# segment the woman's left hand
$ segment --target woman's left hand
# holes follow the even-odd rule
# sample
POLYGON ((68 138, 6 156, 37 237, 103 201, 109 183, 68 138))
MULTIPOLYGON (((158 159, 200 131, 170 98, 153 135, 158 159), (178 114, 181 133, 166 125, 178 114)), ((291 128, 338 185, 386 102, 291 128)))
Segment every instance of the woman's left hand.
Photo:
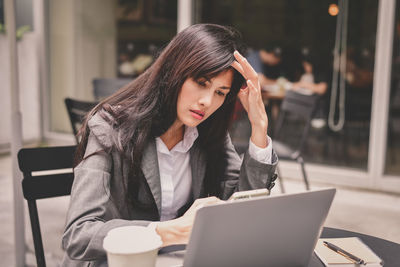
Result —
POLYGON ((196 214, 201 207, 213 204, 221 203, 225 202, 215 197, 208 197, 195 200, 189 210, 182 216, 178 218, 171 220, 159 222, 156 227, 156 231, 160 236, 162 240, 164 246, 179 244, 187 244, 189 240, 190 235, 196 214))
POLYGON ((232 62, 232 67, 239 71, 246 80, 247 87, 240 89, 238 96, 244 108, 248 114, 248 117, 252 126, 252 130, 251 141, 257 146, 263 148, 267 146, 267 139, 268 117, 266 113, 264 104, 262 99, 260 82, 257 73, 243 56, 237 51, 235 51, 234 54, 236 61, 232 62))

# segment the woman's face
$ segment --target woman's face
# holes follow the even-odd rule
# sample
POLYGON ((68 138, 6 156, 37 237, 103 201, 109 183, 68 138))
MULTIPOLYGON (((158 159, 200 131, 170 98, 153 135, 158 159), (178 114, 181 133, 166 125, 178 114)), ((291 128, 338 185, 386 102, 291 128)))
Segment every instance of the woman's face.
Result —
POLYGON ((189 78, 184 82, 177 99, 177 122, 187 126, 194 127, 198 125, 205 120, 221 106, 230 90, 233 78, 233 70, 228 70, 221 73, 217 76, 209 80, 207 78, 203 77, 196 80, 189 78))
POLYGON ((308 73, 312 73, 313 71, 313 69, 312 64, 306 61, 303 61, 303 67, 305 72, 308 73))

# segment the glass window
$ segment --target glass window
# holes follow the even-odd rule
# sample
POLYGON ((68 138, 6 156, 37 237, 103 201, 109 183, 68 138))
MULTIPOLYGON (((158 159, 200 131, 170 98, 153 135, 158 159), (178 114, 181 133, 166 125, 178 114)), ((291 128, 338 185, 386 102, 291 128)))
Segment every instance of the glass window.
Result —
POLYGON ((94 95, 94 79, 100 79, 100 84, 105 86, 109 94, 115 91, 142 72, 152 63, 155 53, 176 34, 177 24, 177 1, 163 0, 103 0, 100 5, 98 0, 73 0, 69 1, 57 0, 48 1, 49 9, 49 37, 50 59, 50 87, 49 100, 50 108, 49 115, 51 131, 69 133, 73 132, 71 127, 64 104, 64 98, 69 97, 77 100, 94 101, 99 97, 94 95))
POLYGON ((392 62, 391 85, 389 111, 388 129, 387 142, 386 159, 385 173, 392 175, 400 175, 400 141, 399 137, 400 133, 400 11, 399 9, 400 5, 400 1, 398 0, 396 2, 396 7, 395 23, 393 39, 393 53, 392 51, 393 58, 392 62))
POLYGON ((16 23, 17 31, 26 31, 33 30, 33 11, 32 0, 17 0, 16 2, 15 0, 16 6, 16 23))
POLYGON ((5 28, 4 21, 5 21, 4 14, 4 1, 2 0, 0 0, 0 33, 4 33, 5 32, 5 28))
POLYGON ((119 0, 117 8, 117 29, 118 77, 135 77, 141 73, 151 64, 154 57, 160 48, 166 44, 176 33, 177 25, 177 1, 157 0, 143 1, 145 0, 119 0))
MULTIPOLYGON (((16 2, 15 0, 16 18, 16 23, 17 37, 18 39, 22 38, 23 34, 28 31, 32 31, 33 29, 33 17, 32 4, 32 0, 17 0, 16 2)), ((5 31, 5 26, 4 1, 0 0, 0 33, 4 33, 5 31)))
MULTIPOLYGON (((247 55, 249 61, 255 66, 259 66, 258 72, 264 75, 261 80, 264 91, 271 91, 264 96, 270 121, 269 134, 273 136, 274 124, 277 119, 285 90, 296 89, 303 93, 315 92, 321 96, 305 144, 303 154, 308 162, 362 169, 367 170, 374 62, 378 0, 335 1, 329 0, 318 1, 306 0, 302 1, 242 0, 229 1, 197 0, 195 4, 195 22, 224 24, 233 26, 241 32, 246 43, 250 48, 247 55), (334 75, 334 56, 335 46, 339 48, 336 58, 342 62, 341 67, 334 75), (267 62, 272 55, 279 64, 267 62), (338 21, 342 22, 341 30, 336 34, 338 21), (338 121, 341 115, 343 119, 342 128, 338 121), (328 120, 330 110, 332 119, 330 125, 328 120), (336 99, 331 96, 337 92, 336 99), (281 95, 275 94, 284 91, 281 95)), ((235 115, 236 120, 231 130, 232 138, 240 150, 247 143, 250 134, 249 124, 243 112, 235 115)), ((292 141, 298 138, 300 125, 293 117, 289 126, 283 135, 292 141)), ((240 104, 237 109, 240 112, 240 104)))

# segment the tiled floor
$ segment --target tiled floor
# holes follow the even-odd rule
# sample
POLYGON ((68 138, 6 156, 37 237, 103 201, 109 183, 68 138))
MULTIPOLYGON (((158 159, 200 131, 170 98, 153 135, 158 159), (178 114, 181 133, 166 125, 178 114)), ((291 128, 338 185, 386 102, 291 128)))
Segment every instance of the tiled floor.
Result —
MULTIPOLYGON (((338 191, 332 206, 325 225, 330 227, 334 227, 376 236, 400 243, 400 195, 387 194, 356 190, 340 187, 338 191)), ((58 263, 63 254, 60 243, 64 225, 65 215, 68 205, 69 197, 63 197, 49 200, 42 200, 38 202, 42 232, 46 254, 47 266, 58 266, 58 263)), ((13 266, 14 259, 12 201, 11 161, 10 156, 0 156, 0 163, 0 252, 1 266, 13 266)), ((27 259, 28 266, 35 266, 31 233, 27 208, 25 221, 26 227, 26 237, 28 250, 27 259)), ((303 184, 297 181, 289 180, 285 180, 285 187, 288 192, 297 192, 305 190, 303 184)), ((325 187, 329 185, 311 183, 313 189, 325 187)), ((279 194, 279 184, 274 190, 273 194, 279 194)))

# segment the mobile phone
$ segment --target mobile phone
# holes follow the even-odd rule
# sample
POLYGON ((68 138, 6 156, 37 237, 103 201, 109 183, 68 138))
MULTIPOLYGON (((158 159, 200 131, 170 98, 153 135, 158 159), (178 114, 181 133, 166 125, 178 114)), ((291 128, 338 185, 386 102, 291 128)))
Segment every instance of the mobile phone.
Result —
POLYGON ((267 196, 271 193, 270 192, 268 189, 264 188, 263 189, 259 189, 244 191, 236 192, 231 195, 231 196, 228 200, 230 201, 244 199, 249 199, 263 196, 267 196))

